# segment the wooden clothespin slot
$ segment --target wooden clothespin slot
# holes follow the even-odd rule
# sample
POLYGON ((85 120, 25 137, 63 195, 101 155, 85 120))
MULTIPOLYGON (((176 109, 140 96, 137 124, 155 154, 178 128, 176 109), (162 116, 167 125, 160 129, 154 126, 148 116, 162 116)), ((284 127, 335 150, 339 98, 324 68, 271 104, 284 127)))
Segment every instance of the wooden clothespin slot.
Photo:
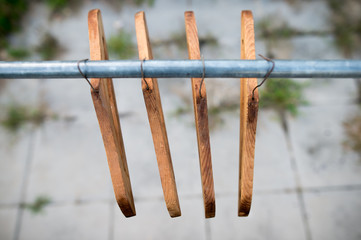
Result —
MULTIPOLYGON (((201 176, 203 196, 204 205, 206 218, 211 218, 215 216, 215 198, 213 178, 211 155, 208 122, 207 97, 206 94, 206 86, 203 78, 191 78, 192 85, 193 105, 194 105, 195 121, 197 137, 201 176)), ((189 58, 190 60, 201 59, 197 27, 194 14, 191 10, 190 11, 185 12, 185 21, 187 42, 189 58)))
MULTIPOLYGON (((111 177, 116 199, 121 210, 126 217, 130 217, 136 215, 128 169, 118 113, 112 78, 94 78, 90 81, 94 89, 91 89, 91 94, 94 105, 100 128, 105 148, 111 177)), ((89 38, 90 48, 90 60, 108 60, 108 55, 100 10, 94 9, 89 12, 88 17, 89 38)))
MULTIPOLYGON (((257 85, 257 78, 241 78, 240 111, 240 156, 239 179, 238 216, 248 216, 249 214, 252 200, 253 184, 254 161, 255 149, 256 129, 257 125, 258 105, 259 98, 257 88, 252 97, 252 91, 257 85)), ((242 11, 241 16, 241 59, 250 60, 255 60, 255 46, 254 23, 252 13, 251 11, 242 11)))
MULTIPOLYGON (((149 121, 153 139, 156 156, 165 200, 167 208, 171 217, 177 217, 181 215, 181 213, 177 191, 175 179, 171 157, 165 124, 164 118, 158 86, 157 78, 145 78, 143 75, 142 80, 142 88, 149 121)), ((135 23, 138 46, 139 58, 141 60, 146 60, 153 59, 145 16, 145 12, 138 12, 135 16, 135 23)))

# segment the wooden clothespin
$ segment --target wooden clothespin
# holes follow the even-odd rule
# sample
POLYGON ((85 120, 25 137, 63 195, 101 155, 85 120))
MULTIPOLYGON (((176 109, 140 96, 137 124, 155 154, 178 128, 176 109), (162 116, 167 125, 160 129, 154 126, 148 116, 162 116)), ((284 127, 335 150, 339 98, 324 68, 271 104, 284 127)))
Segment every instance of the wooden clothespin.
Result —
MULTIPOLYGON (((213 178, 211 155, 208 122, 207 97, 206 92, 206 86, 203 78, 191 78, 192 86, 193 104, 194 108, 196 131, 197 135, 198 149, 200 165, 202 185, 203 197, 206 218, 211 218, 215 216, 215 198, 213 178)), ((185 21, 187 42, 189 59, 201 59, 199 44, 198 33, 194 14, 191 10, 190 11, 185 12, 185 21)))
MULTIPOLYGON (((240 155, 239 180, 238 216, 248 216, 249 214, 252 200, 254 164, 255 144, 259 98, 257 88, 254 92, 254 97, 252 91, 257 85, 257 78, 241 78, 240 111, 240 155)), ((255 46, 254 23, 252 13, 251 11, 242 11, 241 16, 241 59, 250 60, 255 60, 255 46)))
MULTIPOLYGON (((130 217, 136 215, 128 169, 118 113, 112 78, 92 78, 91 83, 92 87, 91 94, 94 105, 100 128, 105 148, 115 196, 118 204, 121 210, 126 217, 130 217)), ((108 55, 100 10, 94 9, 89 12, 88 17, 89 38, 90 50, 90 60, 108 60, 108 55)))
MULTIPOLYGON (((158 86, 157 78, 147 78, 142 75, 142 88, 150 126, 152 134, 155 151, 162 185, 165 200, 167 208, 171 217, 177 217, 181 215, 181 213, 177 191, 175 179, 171 157, 165 124, 164 118, 158 86)), ((148 32, 147 25, 144 12, 138 12, 135 16, 135 23, 138 46, 139 58, 141 60, 148 60, 153 58, 148 32)))

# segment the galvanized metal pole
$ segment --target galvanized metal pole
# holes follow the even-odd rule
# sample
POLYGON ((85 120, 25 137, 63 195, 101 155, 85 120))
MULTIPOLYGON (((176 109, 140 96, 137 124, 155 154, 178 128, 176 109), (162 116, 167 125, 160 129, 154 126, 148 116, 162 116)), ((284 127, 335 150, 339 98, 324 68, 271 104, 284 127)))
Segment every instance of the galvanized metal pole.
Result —
MULTIPOLYGON (((90 78, 108 77, 117 78, 141 78, 141 64, 143 64, 144 77, 171 78, 179 78, 202 77, 203 69, 203 65, 201 60, 148 60, 144 62, 135 60, 125 60, 123 61, 91 61, 81 62, 79 66, 84 74, 90 78)), ((275 68, 270 77, 273 78, 361 78, 361 60, 274 60, 275 64, 275 68)), ((77 61, 41 61, 37 62, 0 62, 0 78, 83 78, 77 67, 77 61)), ((230 78, 253 77, 260 78, 264 76, 272 66, 272 63, 264 60, 205 60, 205 78, 230 78)))

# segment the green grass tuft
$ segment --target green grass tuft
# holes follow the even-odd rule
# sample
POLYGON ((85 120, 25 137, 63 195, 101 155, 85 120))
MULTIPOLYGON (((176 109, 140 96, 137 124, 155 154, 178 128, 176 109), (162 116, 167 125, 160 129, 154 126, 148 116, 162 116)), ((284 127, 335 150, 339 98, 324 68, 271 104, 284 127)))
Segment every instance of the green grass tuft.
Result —
POLYGON ((274 41, 278 39, 288 39, 297 35, 302 34, 297 30, 292 28, 286 23, 282 23, 282 25, 280 26, 274 26, 273 23, 270 18, 264 18, 257 23, 257 27, 256 28, 258 29, 260 38, 265 39, 269 41, 274 41))
POLYGON ((29 50, 28 50, 24 48, 8 48, 7 51, 8 56, 13 60, 23 60, 27 58, 31 55, 29 50))
POLYGON ((260 96, 260 107, 267 108, 272 108, 278 111, 284 112, 289 111, 292 115, 296 116, 298 112, 297 108, 299 105, 303 105, 307 103, 304 98, 303 94, 303 90, 306 85, 294 81, 290 79, 269 79, 261 89, 260 96))
POLYGON ((109 53, 115 55, 117 58, 122 59, 127 59, 135 56, 136 51, 135 46, 132 40, 132 35, 124 30, 120 30, 118 34, 111 36, 108 43, 109 53))
POLYGON ((42 42, 36 49, 37 52, 39 53, 43 60, 54 60, 55 57, 62 52, 63 49, 57 39, 50 34, 51 33, 46 33, 43 38, 42 42))
POLYGON ((10 131, 14 132, 18 130, 28 119, 27 112, 26 108, 23 106, 12 105, 7 109, 6 118, 0 122, 2 126, 10 131))
POLYGON ((0 0, 0 40, 1 38, 0 44, 0 48, 4 48, 8 44, 5 38, 10 34, 18 30, 19 30, 21 24, 22 18, 25 14, 27 9, 28 9, 28 2, 30 1, 24 0, 0 0))
POLYGON ((69 1, 67 0, 45 0, 46 5, 53 11, 59 11, 65 8, 67 5, 69 1))
POLYGON ((153 7, 155 3, 155 0, 134 0, 134 4, 137 6, 140 6, 146 3, 149 5, 147 6, 153 7))
POLYGON ((186 36, 185 32, 175 32, 171 34, 170 38, 169 43, 175 44, 179 49, 186 49, 187 47, 187 43, 186 36))
MULTIPOLYGON (((233 112, 238 110, 239 108, 239 99, 237 99, 235 103, 235 101, 221 102, 217 105, 211 104, 208 105, 208 121, 210 131, 217 129, 220 126, 224 123, 223 114, 227 112, 233 112)), ((191 104, 184 103, 184 105, 179 107, 173 112, 172 111, 170 117, 178 117, 193 113, 193 109, 191 105, 191 104)))
POLYGON ((334 43, 337 48, 343 52, 344 56, 350 58, 353 52, 361 47, 361 14, 352 14, 350 10, 360 8, 361 2, 357 1, 349 0, 342 1, 334 0, 327 0, 328 5, 331 11, 331 15, 329 19, 334 37, 335 38, 334 43))
POLYGON ((38 109, 30 109, 27 107, 23 105, 15 104, 10 104, 5 111, 6 111, 6 113, 5 118, 0 121, 0 123, 3 127, 11 132, 17 132, 21 127, 27 123, 31 123, 35 125, 39 125, 44 122, 47 117, 47 116, 44 110, 38 109))
POLYGON ((51 199, 49 197, 45 196, 38 196, 34 202, 30 204, 24 204, 24 207, 29 210, 34 214, 37 214, 43 212, 44 208, 51 203, 51 199))
MULTIPOLYGON (((344 128, 346 135, 347 138, 344 143, 344 147, 347 149, 350 149, 359 154, 360 158, 361 156, 361 113, 357 115, 352 117, 345 122, 344 123, 344 128)), ((361 157, 360 160, 361 162, 361 157)))

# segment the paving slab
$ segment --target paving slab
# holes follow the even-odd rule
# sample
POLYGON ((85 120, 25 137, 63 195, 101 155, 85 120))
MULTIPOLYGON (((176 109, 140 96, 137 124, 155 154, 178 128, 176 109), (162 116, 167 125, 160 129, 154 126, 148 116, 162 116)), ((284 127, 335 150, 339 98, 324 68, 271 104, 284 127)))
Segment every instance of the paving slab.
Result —
POLYGON ((1 208, 0 211, 0 239, 4 240, 8 240, 13 239, 15 229, 15 225, 17 213, 17 208, 1 208))
MULTIPOLYGON (((20 239, 103 239, 107 238, 156 239, 183 238, 208 239, 232 239, 240 237, 247 239, 305 239, 297 198, 294 193, 285 194, 283 190, 296 188, 290 165, 290 155, 284 133, 274 112, 260 110, 257 134, 254 185, 254 199, 250 218, 237 218, 237 205, 239 137, 239 112, 225 113, 222 117, 225 121, 224 125, 210 132, 217 207, 216 219, 204 220, 199 164, 193 113, 183 116, 171 117, 183 101, 172 91, 176 85, 191 102, 190 80, 159 80, 166 124, 183 216, 174 220, 170 218, 165 206, 153 144, 140 85, 140 79, 118 79, 114 80, 131 181, 137 209, 137 217, 125 219, 114 200, 104 147, 89 93, 90 89, 84 79, 51 80, 13 80, 0 88, 0 103, 8 103, 14 100, 34 106, 45 103, 50 111, 58 115, 58 120, 48 120, 35 134, 32 162, 26 194, 27 203, 42 195, 49 196, 54 203, 46 207, 44 213, 35 216, 26 209, 23 216, 20 239), (109 208, 115 209, 113 219, 109 213, 109 208), (101 201, 113 201, 113 206, 101 201), (75 201, 81 201, 76 205, 68 204, 75 201), (114 232, 108 232, 114 223, 114 232)), ((146 11, 151 42, 171 39, 173 34, 184 34, 184 10, 194 10, 200 36, 212 35, 217 38, 218 46, 206 46, 201 50, 205 58, 238 59, 240 54, 240 11, 248 9, 253 11, 257 30, 257 22, 266 16, 277 16, 296 29, 305 30, 324 30, 329 28, 327 3, 322 1, 289 3, 293 2, 261 0, 253 1, 196 1, 188 0, 178 1, 156 0, 154 7, 129 5, 115 7, 105 2, 88 1, 78 10, 59 15, 50 20, 50 10, 43 4, 35 4, 25 20, 26 26, 14 43, 18 45, 31 46, 38 45, 44 33, 49 30, 59 41, 66 51, 55 58, 71 60, 89 57, 87 26, 87 14, 90 9, 101 8, 107 40, 122 27, 130 33, 135 44, 134 14, 142 9, 146 11)), ((331 188, 337 186, 360 184, 360 165, 354 155, 343 151, 341 144, 343 140, 342 122, 357 109, 348 106, 357 97, 353 80, 321 80, 314 80, 304 93, 311 106, 302 108, 299 118, 289 118, 291 141, 299 168, 302 186, 331 188)), ((306 201, 312 234, 315 239, 336 238, 357 239, 361 236, 357 225, 360 221, 358 198, 360 193, 306 193, 306 201)), ((31 140, 27 133, 22 133, 12 148, 5 145, 8 139, 5 133, 0 132, 0 204, 5 205, 0 210, 1 238, 12 238, 16 211, 5 207, 19 202, 21 181, 31 140)), ((309 59, 343 58, 332 46, 332 37, 304 36, 281 42, 275 50, 278 58, 309 59)), ((174 45, 167 47, 154 47, 154 54, 159 59, 187 59, 187 50, 174 45)), ((209 101, 218 101, 221 94, 231 98, 229 91, 207 81, 209 101)), ((266 54, 266 43, 256 37, 256 52, 266 54)), ((240 88, 226 79, 224 86, 240 88)))
MULTIPOLYGON (((43 95, 43 100, 47 105, 49 109, 54 114, 60 119, 78 119, 87 117, 89 116, 85 116, 90 112, 94 112, 94 108, 92 102, 90 91, 90 87, 85 79, 42 79, 41 82, 40 91, 43 95)), ((89 119, 90 122, 94 119, 89 119)))
POLYGON ((288 1, 263 0, 259 1, 258 0, 259 10, 256 15, 262 16, 266 16, 271 17, 276 21, 282 19, 291 27, 299 30, 310 31, 320 30, 323 31, 329 29, 329 21, 326 20, 329 16, 329 10, 327 6, 327 2, 321 1, 303 1, 305 2, 297 1, 288 1))
POLYGON ((129 173, 134 196, 135 198, 144 197, 159 197, 163 196, 157 162, 154 150, 152 138, 146 116, 141 119, 136 116, 123 119, 120 119, 123 134, 123 138, 126 150, 129 173))
POLYGON ((332 35, 328 35, 320 37, 321 36, 308 35, 296 37, 290 40, 292 45, 292 49, 289 56, 286 57, 289 59, 312 59, 317 60, 322 59, 326 59, 331 60, 329 59, 337 60, 344 59, 341 52, 336 49, 334 45, 335 40, 332 35))
POLYGON ((347 151, 343 146, 343 142, 347 139, 344 132, 343 123, 359 111, 358 105, 348 106, 312 106, 300 108, 299 116, 296 118, 289 117, 288 121, 289 125, 290 137, 298 167, 301 181, 303 187, 322 187, 329 186, 356 185, 361 183, 361 167, 358 155, 347 151))
MULTIPOLYGON (((30 107, 34 107, 38 105, 41 98, 38 90, 41 82, 37 79, 0 79, 0 107, 3 108, 10 105, 15 104, 19 104, 24 105, 30 107)), ((1 112, 1 116, 3 116, 4 112, 1 112)))
POLYGON ((357 88, 355 80, 353 79, 309 79, 307 84, 303 91, 307 104, 315 106, 334 106, 349 105, 355 103, 357 98, 357 88))
POLYGON ((32 201, 41 195, 46 195, 54 201, 67 201, 97 199, 109 199, 111 191, 110 177, 104 147, 98 127, 96 122, 84 123, 80 121, 71 122, 59 121, 48 121, 38 131, 35 139, 33 159, 26 195, 27 201, 32 201))
POLYGON ((328 239, 332 240, 336 239, 355 240, 361 238, 361 231, 360 227, 361 217, 361 204, 360 200, 361 194, 360 190, 351 191, 343 190, 338 191, 326 192, 319 192, 305 193, 305 204, 307 209, 310 226, 311 229, 312 239, 316 240, 323 239, 328 239))
POLYGON ((259 118, 257 128, 255 162, 254 177, 254 191, 270 190, 291 189, 296 186, 293 174, 291 170, 290 157, 290 153, 287 144, 284 131, 281 126, 281 122, 277 114, 271 110, 259 109, 259 118))
MULTIPOLYGON (((287 189, 296 187, 291 170, 289 150, 288 152, 285 136, 276 114, 272 111, 260 109, 257 127, 257 131, 255 153, 254 182, 254 191, 263 191, 287 189)), ((213 158, 214 172, 216 191, 217 194, 228 193, 238 193, 239 161, 239 113, 234 114, 226 114, 224 117, 225 123, 221 130, 215 131, 211 134, 211 143, 213 158)))
POLYGON ((114 235, 113 239, 206 239, 205 235, 204 212, 201 198, 185 199, 180 198, 180 203, 182 212, 182 216, 177 218, 170 218, 163 200, 161 201, 157 200, 143 201, 136 202, 136 207, 137 215, 127 219, 122 215, 117 206, 114 206, 114 235))
POLYGON ((29 158, 29 154, 31 154, 30 148, 31 148, 32 135, 29 129, 24 129, 19 132, 15 135, 9 132, 2 128, 0 128, 0 150, 1 154, 0 161, 0 204, 13 204, 17 203, 22 202, 21 195, 24 173, 29 170, 25 168, 29 158))
POLYGON ((302 36, 298 36, 288 39, 279 39, 276 41, 272 42, 270 52, 274 55, 276 59, 304 60, 320 60, 324 59, 333 60, 340 60, 344 59, 343 55, 338 51, 334 47, 334 38, 329 35, 323 36, 307 35, 302 36))
POLYGON ((300 211, 296 195, 294 194, 254 194, 251 211, 249 217, 241 218, 237 216, 237 197, 223 197, 217 199, 217 209, 216 218, 208 220, 210 225, 210 233, 211 239, 305 239, 305 235, 301 218, 300 211))
POLYGON ((26 209, 24 212, 22 222, 22 227, 19 235, 19 239, 36 239, 40 240, 44 239, 62 239, 66 240, 77 239, 107 239, 109 235, 109 203, 105 202, 106 203, 88 203, 75 205, 71 204, 58 205, 54 204, 47 206, 39 213, 35 214, 26 209))

